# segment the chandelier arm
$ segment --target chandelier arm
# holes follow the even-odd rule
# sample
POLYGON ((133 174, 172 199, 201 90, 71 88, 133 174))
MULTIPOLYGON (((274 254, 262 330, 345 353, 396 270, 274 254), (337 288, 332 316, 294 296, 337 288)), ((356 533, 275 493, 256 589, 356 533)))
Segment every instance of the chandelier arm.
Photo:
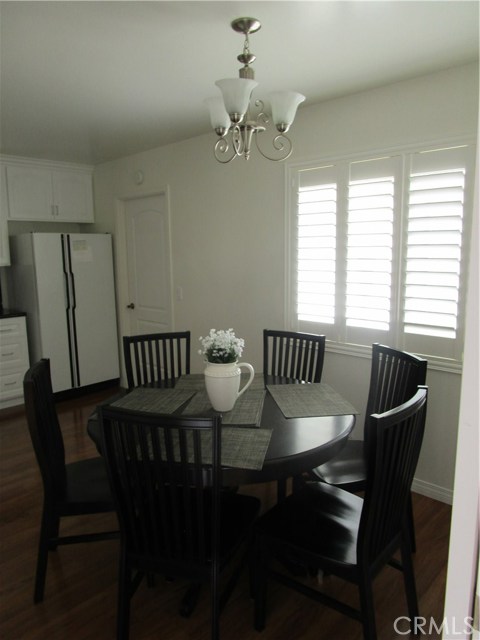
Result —
POLYGON ((236 155, 239 156, 243 155, 245 144, 244 136, 243 131, 243 126, 236 125, 232 127, 231 131, 232 145, 236 155))
POLYGON ((221 137, 223 138, 218 139, 214 147, 214 156, 217 161, 223 164, 226 164, 232 161, 237 155, 232 145, 232 155, 229 157, 223 154, 228 154, 230 147, 225 137, 221 137))
POLYGON ((289 137, 284 134, 279 134, 274 137, 272 141, 272 145, 274 149, 280 153, 279 157, 272 157, 266 154, 261 148, 258 142, 258 137, 255 133, 255 140, 258 151, 260 152, 262 156, 269 160, 278 162, 286 160, 291 154, 293 150, 293 145, 289 137))

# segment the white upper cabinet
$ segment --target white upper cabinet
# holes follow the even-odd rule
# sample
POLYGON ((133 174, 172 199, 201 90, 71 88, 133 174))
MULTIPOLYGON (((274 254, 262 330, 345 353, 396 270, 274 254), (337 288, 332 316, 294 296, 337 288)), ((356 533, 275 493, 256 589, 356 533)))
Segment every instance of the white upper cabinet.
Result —
POLYGON ((90 168, 70 166, 63 168, 60 164, 55 166, 38 162, 10 162, 6 161, 6 174, 8 205, 8 219, 12 220, 89 223, 94 221, 94 213, 92 179, 92 172, 90 168))

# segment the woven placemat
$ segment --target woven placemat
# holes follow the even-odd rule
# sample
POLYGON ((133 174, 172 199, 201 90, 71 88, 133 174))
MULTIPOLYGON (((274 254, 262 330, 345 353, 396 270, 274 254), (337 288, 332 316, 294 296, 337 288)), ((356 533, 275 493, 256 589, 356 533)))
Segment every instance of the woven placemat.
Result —
POLYGON ((312 383, 308 384, 290 385, 291 384, 280 385, 267 385, 268 390, 286 418, 300 417, 327 416, 357 414, 359 413, 354 407, 329 385, 324 383, 312 383))
MULTIPOLYGON (((266 391, 263 389, 249 389, 239 397, 231 411, 222 413, 222 424, 241 425, 260 426, 264 400, 266 391)), ((184 415, 211 415, 213 411, 211 404, 206 391, 202 390, 197 392, 182 413, 184 415)))
MULTIPOLYGON (((221 455, 222 465, 232 467, 246 469, 261 470, 263 465, 270 441, 272 433, 272 429, 222 427, 222 451, 221 455)), ((211 442, 204 445, 211 447, 211 442)))
MULTIPOLYGON (((203 373, 191 374, 181 376, 175 383, 175 389, 200 391, 205 389, 205 377, 203 373)), ((255 389, 265 389, 264 381, 264 377, 262 373, 256 373, 249 388, 249 391, 255 389)), ((249 379, 249 373, 241 373, 240 390, 249 379)))
POLYGON ((123 397, 111 403, 111 406, 119 407, 137 411, 141 411, 168 414, 175 412, 180 406, 189 400, 195 393, 193 390, 165 389, 137 387, 123 397))
MULTIPOLYGON (((228 427, 221 425, 221 462, 222 466, 244 469, 262 470, 264 461, 269 445, 273 430, 267 429, 228 427)), ((212 432, 201 432, 200 438, 202 461, 207 465, 212 463, 212 432)), ((178 433, 174 432, 170 435, 174 458, 180 461, 180 445, 178 433)), ((188 462, 193 463, 194 459, 192 438, 188 437, 186 442, 188 462)), ((147 435, 147 446, 151 456, 152 444, 149 435, 147 435)), ((162 446, 166 447, 161 435, 162 446)), ((137 453, 140 457, 140 447, 137 453)))
POLYGON ((204 374, 189 374, 187 375, 182 375, 175 383, 175 389, 182 390, 192 390, 196 391, 205 389, 204 374))

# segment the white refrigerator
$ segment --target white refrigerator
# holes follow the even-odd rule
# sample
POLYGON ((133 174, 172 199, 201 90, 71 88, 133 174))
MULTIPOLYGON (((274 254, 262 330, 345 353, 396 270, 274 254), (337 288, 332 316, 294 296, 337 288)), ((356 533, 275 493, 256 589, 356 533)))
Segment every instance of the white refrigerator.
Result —
POLYGON ((110 234, 29 233, 11 237, 12 279, 15 307, 27 313, 27 329, 31 363, 45 357, 50 359, 53 391, 57 392, 86 386, 119 378, 119 363, 112 250, 112 238, 110 234))

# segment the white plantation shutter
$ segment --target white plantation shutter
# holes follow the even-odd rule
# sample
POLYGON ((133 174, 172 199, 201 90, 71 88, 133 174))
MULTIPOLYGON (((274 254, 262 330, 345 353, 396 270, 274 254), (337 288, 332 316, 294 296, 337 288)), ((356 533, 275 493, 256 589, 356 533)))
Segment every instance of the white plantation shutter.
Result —
POLYGON ((456 338, 460 282, 465 176, 465 167, 448 171, 413 174, 410 180, 406 267, 404 327, 406 332, 449 338, 456 338))
POLYGON ((349 187, 348 232, 347 239, 347 265, 346 325, 351 326, 388 330, 390 325, 390 315, 392 259, 393 213, 393 177, 385 179, 352 182, 349 187))
POLYGON ((371 161, 352 163, 350 167, 350 178, 348 190, 347 258, 346 263, 346 305, 345 314, 347 326, 386 331, 390 330, 392 287, 393 237, 394 227, 395 167, 397 160, 393 158, 383 158, 371 161))
POLYGON ((400 210, 397 201, 401 192, 401 173, 402 159, 397 155, 349 162, 347 193, 347 224, 345 232, 347 250, 345 260, 345 292, 338 292, 344 299, 344 343, 370 344, 374 341, 391 343, 394 338, 396 294, 397 289, 394 282, 395 236, 400 210))
POLYGON ((300 172, 298 188, 297 239, 297 314, 301 321, 333 324, 335 319, 336 245, 336 221, 337 185, 332 180, 333 166, 300 172))
POLYGON ((294 188, 292 194, 292 239, 289 287, 293 329, 326 334, 328 344, 370 346, 376 341, 427 356, 440 365, 461 362, 465 270, 469 222, 471 218, 473 184, 474 145, 466 144, 458 147, 428 149, 412 153, 397 152, 379 157, 336 161, 324 166, 313 165, 290 169, 289 177, 294 188))
POLYGON ((464 269, 468 236, 468 220, 472 204, 470 195, 473 172, 473 149, 470 145, 419 152, 409 156, 408 203, 404 266, 403 319, 404 344, 408 348, 417 352, 430 353, 453 360, 461 360, 464 290, 464 269))

